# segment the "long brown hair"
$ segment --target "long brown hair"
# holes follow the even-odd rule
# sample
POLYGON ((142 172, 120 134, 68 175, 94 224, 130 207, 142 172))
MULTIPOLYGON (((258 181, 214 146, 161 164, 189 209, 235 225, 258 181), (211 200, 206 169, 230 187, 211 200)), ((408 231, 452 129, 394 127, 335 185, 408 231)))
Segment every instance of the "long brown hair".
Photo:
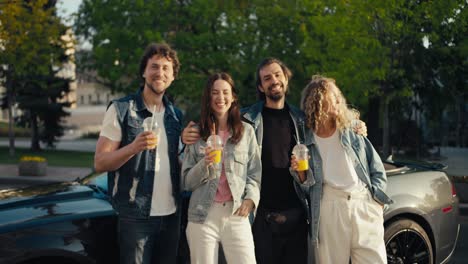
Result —
POLYGON ((235 88, 233 79, 230 75, 224 72, 214 74, 209 77, 207 83, 203 92, 202 101, 201 114, 200 125, 201 131, 201 136, 205 141, 211 134, 211 130, 214 123, 216 126, 216 133, 218 132, 219 126, 218 122, 215 117, 212 110, 211 105, 211 99, 212 89, 214 84, 216 80, 223 80, 227 82, 231 86, 231 90, 233 98, 232 104, 228 111, 228 125, 232 130, 231 142, 235 144, 239 142, 242 136, 243 132, 243 127, 242 122, 240 116, 240 108, 238 103, 238 99, 237 92, 235 88))

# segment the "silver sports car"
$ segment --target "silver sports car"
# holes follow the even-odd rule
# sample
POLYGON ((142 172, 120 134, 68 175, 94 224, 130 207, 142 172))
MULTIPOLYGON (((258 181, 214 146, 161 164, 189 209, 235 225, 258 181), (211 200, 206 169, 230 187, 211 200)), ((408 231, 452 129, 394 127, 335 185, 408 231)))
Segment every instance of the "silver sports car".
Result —
POLYGON ((441 171, 444 167, 438 164, 387 161, 389 162, 385 164, 388 178, 387 193, 394 201, 392 205, 386 206, 384 215, 385 227, 385 240, 388 259, 388 263, 447 263, 451 257, 457 241, 459 229, 457 221, 459 212, 458 207, 459 202, 453 185, 445 173, 441 171))

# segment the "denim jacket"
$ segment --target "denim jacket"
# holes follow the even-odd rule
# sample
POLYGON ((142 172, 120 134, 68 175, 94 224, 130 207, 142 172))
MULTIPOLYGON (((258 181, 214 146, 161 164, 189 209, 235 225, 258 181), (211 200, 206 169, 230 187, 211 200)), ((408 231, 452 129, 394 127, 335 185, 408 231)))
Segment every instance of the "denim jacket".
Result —
MULTIPOLYGON (((135 155, 116 171, 108 172, 108 188, 113 206, 120 216, 135 218, 148 218, 150 213, 153 190, 156 151, 145 150, 135 155)), ((142 123, 145 118, 152 116, 144 104, 142 96, 142 89, 139 89, 137 93, 115 100, 110 103, 114 105, 116 109, 118 121, 122 129, 122 138, 119 149, 133 142, 137 135, 143 132, 143 128, 142 123)), ((177 206, 180 190, 180 167, 178 159, 178 149, 182 125, 182 114, 164 95, 163 102, 165 107, 164 122, 168 144, 168 151, 170 167, 170 176, 172 181, 173 195, 177 206)))
MULTIPOLYGON (((354 167, 359 179, 365 184, 375 200, 381 204, 390 204, 394 202, 385 194, 387 179, 385 170, 381 159, 369 140, 365 137, 356 134, 350 129, 346 129, 340 132, 340 140, 343 147, 353 163, 354 167)), ((323 171, 322 162, 316 141, 311 130, 306 130, 306 143, 311 157, 309 161, 310 166, 307 172, 307 178, 305 182, 301 184, 299 180, 296 172, 291 170, 291 173, 296 180, 296 185, 302 189, 302 200, 309 200, 310 204, 308 212, 309 223, 309 232, 310 240, 315 248, 318 244, 318 235, 320 211, 320 204, 323 192, 323 171)))
MULTIPOLYGON (((259 144, 260 150, 260 154, 261 152, 263 137, 263 120, 262 113, 264 106, 265 101, 261 100, 249 107, 241 109, 242 114, 241 116, 244 121, 252 125, 255 131, 257 140, 259 144)), ((305 116, 303 112, 299 109, 287 103, 284 103, 288 106, 289 112, 294 125, 294 130, 296 134, 294 138, 300 138, 299 133, 299 124, 305 125, 305 116)), ((292 179, 296 180, 294 184, 295 190, 304 207, 305 210, 308 211, 308 203, 299 184, 298 177, 292 179)))
MULTIPOLYGON (((243 135, 240 141, 236 144, 231 143, 229 138, 223 149, 223 159, 226 177, 233 197, 233 213, 238 209, 244 199, 251 199, 257 208, 260 195, 261 167, 261 163, 260 154, 256 138, 252 127, 243 122, 244 130, 243 135)), ((187 191, 192 191, 188 212, 188 221, 199 223, 204 223, 209 209, 213 203, 216 193, 221 172, 221 170, 217 170, 212 166, 207 166, 205 163, 203 147, 206 147, 206 143, 202 138, 196 143, 186 147, 182 169, 182 188, 187 191)))

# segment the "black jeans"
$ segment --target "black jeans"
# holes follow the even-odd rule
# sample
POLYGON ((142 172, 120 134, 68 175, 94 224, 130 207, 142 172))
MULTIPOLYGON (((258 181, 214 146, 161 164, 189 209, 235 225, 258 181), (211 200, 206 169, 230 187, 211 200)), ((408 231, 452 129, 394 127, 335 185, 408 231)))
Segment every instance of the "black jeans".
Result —
POLYGON ((307 264, 307 237, 308 231, 306 218, 302 208, 293 209, 285 211, 271 211, 260 208, 258 208, 256 217, 252 227, 255 246, 256 259, 258 264, 277 264, 288 263, 307 264))

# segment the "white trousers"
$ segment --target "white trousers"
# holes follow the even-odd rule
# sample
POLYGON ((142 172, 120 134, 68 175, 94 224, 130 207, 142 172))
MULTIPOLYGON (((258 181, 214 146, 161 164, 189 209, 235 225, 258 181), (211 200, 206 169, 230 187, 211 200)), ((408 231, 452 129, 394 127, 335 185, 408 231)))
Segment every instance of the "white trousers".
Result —
POLYGON ((323 195, 321 203, 319 226, 319 254, 320 264, 348 264, 351 258, 352 264, 374 264, 387 263, 386 252, 384 240, 383 209, 372 197, 370 193, 367 189, 351 193, 340 190, 324 185, 323 195))
POLYGON ((187 226, 186 233, 190 251, 192 264, 218 264, 218 255, 219 243, 222 243, 223 249, 228 264, 237 263, 247 264, 256 263, 254 245, 251 227, 248 217, 243 217, 232 215, 233 202, 219 203, 214 202, 208 212, 207 218, 203 224, 189 222, 187 226))

